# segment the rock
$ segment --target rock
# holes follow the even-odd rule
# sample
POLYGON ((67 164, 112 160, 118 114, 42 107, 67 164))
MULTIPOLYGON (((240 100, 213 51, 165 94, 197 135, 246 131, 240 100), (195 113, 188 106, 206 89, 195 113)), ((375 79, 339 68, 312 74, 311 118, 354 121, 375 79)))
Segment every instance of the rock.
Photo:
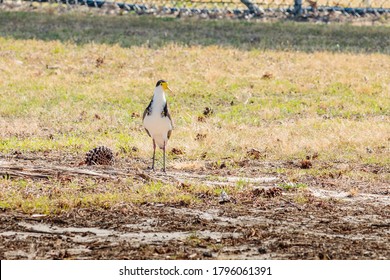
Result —
POLYGON ((258 252, 259 254, 263 254, 267 253, 266 249, 262 247, 260 247, 259 249, 258 247, 258 252))
POLYGON ((219 198, 219 203, 222 204, 229 202, 231 202, 230 198, 225 191, 222 191, 219 198))

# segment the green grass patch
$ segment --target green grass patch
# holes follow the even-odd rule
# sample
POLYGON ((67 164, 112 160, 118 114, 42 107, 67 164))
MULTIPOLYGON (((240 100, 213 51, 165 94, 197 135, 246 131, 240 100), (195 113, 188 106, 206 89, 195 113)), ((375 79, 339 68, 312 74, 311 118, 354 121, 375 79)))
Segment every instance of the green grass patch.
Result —
MULTIPOLYGON (((390 53, 390 28, 386 26, 356 26, 344 24, 333 24, 327 25, 291 22, 290 21, 271 23, 219 20, 172 19, 138 16, 113 17, 95 16, 77 13, 61 15, 33 12, 1 12, 0 21, 0 36, 18 39, 33 39, 68 42, 79 44, 87 44, 93 41, 98 44, 118 44, 123 47, 140 46, 146 45, 153 48, 159 48, 171 43, 187 46, 201 45, 205 46, 216 45, 239 48, 247 50, 255 49, 292 50, 311 52, 320 51, 372 53, 373 52, 390 53)), ((61 46, 57 46, 50 51, 57 55, 64 54, 67 50, 61 46)))
POLYGON ((307 184, 303 183, 282 183, 284 184, 279 184, 277 185, 287 191, 291 191, 298 190, 306 189, 308 187, 307 184))
MULTIPOLYGON (((0 152, 3 158, 13 157, 17 154, 34 153, 58 159, 82 155, 92 148, 102 145, 112 148, 122 166, 138 159, 151 159, 153 143, 142 127, 142 115, 151 98, 157 79, 167 79, 173 91, 167 97, 175 127, 168 145, 168 170, 172 167, 189 171, 211 169, 216 172, 221 169, 238 171, 245 178, 249 170, 238 164, 250 157, 259 161, 298 161, 316 152, 321 162, 341 162, 376 165, 385 170, 389 166, 390 104, 389 98, 390 30, 389 26, 355 26, 343 24, 320 25, 291 22, 267 23, 221 20, 168 19, 144 16, 106 17, 78 14, 52 14, 1 11, 0 16, 0 152), (258 156, 247 156, 250 150, 260 151, 258 156), (204 116, 205 107, 211 108, 214 113, 204 116), (172 155, 171 148, 182 151, 181 155, 172 155)), ((248 182, 240 179, 235 185, 217 188, 197 185, 181 188, 173 184, 125 182, 117 185, 92 181, 75 181, 69 184, 51 180, 47 183, 5 179, 0 182, 0 207, 40 213, 60 212, 79 207, 94 207, 109 208, 121 203, 175 203, 185 205, 199 204, 199 196, 217 197, 223 189, 231 196, 247 190, 248 182)), ((276 164, 272 171, 287 176, 289 181, 300 182, 301 177, 326 175, 314 160, 312 168, 305 170, 295 167, 287 168, 276 164)), ((386 179, 383 175, 367 176, 353 169, 347 176, 375 181, 386 179)), ((285 189, 305 189, 304 185, 296 184, 285 189)), ((209 175, 208 181, 223 180, 209 175)), ((156 154, 160 162, 161 150, 156 154)))

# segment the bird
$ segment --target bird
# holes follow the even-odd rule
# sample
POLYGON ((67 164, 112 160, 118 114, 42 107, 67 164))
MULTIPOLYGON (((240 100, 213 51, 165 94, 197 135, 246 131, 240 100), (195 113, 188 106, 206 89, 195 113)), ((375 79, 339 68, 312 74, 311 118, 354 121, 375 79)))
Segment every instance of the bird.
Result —
POLYGON ((154 170, 155 160, 156 145, 158 145, 161 150, 163 150, 163 172, 166 172, 165 157, 166 159, 166 148, 169 137, 170 138, 174 125, 169 112, 166 98, 165 93, 167 91, 172 92, 168 85, 167 81, 163 80, 159 80, 156 85, 153 96, 149 104, 146 108, 143 114, 143 125, 148 135, 152 138, 153 142, 153 158, 152 165, 151 169, 154 170))

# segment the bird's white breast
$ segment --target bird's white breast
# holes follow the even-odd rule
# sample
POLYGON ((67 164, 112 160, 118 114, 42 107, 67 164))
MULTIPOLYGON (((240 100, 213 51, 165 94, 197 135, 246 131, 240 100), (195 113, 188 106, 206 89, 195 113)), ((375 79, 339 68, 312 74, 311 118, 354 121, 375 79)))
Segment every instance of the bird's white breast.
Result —
POLYGON ((172 124, 170 120, 167 116, 163 116, 162 113, 164 109, 165 103, 166 105, 166 100, 163 92, 155 92, 151 108, 151 115, 146 115, 143 122, 144 126, 149 132, 151 136, 156 142, 156 143, 161 149, 164 147, 164 143, 166 144, 168 140, 168 131, 172 130, 172 124))

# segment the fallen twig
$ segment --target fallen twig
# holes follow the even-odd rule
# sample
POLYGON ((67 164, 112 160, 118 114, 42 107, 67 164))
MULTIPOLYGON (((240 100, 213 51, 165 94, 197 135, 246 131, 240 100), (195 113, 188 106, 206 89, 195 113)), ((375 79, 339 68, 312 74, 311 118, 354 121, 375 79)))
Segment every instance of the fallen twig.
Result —
POLYGON ((43 179, 49 179, 50 177, 49 175, 36 173, 32 173, 20 171, 16 171, 16 170, 14 171, 0 171, 0 176, 4 177, 2 178, 20 177, 38 178, 43 179))
POLYGON ((152 182, 160 182, 165 184, 169 184, 170 183, 166 180, 159 178, 156 177, 145 173, 143 172, 139 172, 135 174, 137 175, 135 176, 137 176, 147 181, 152 182))
POLYGON ((114 177, 109 175, 89 170, 77 168, 63 167, 57 166, 43 167, 21 166, 0 164, 0 174, 9 175, 30 177, 37 178, 45 178, 47 179, 51 177, 58 176, 60 172, 70 175, 75 175, 75 174, 91 176, 109 179, 114 177))
POLYGON ((300 211, 304 210, 303 209, 303 208, 299 206, 294 203, 283 198, 279 198, 282 200, 295 207, 300 211))
POLYGON ((390 223, 388 224, 372 224, 371 227, 390 227, 390 223))

